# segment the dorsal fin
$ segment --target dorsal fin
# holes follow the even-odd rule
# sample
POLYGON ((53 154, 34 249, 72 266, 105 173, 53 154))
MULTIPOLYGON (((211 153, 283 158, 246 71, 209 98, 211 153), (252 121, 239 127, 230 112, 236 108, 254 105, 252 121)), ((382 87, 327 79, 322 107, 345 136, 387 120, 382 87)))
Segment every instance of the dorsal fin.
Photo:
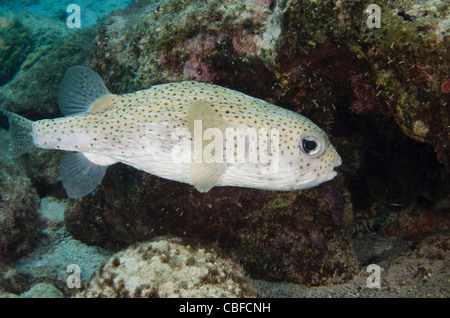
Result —
POLYGON ((110 107, 114 103, 116 95, 110 93, 100 76, 95 72, 84 66, 71 66, 66 72, 61 83, 58 94, 58 102, 61 112, 66 116, 70 116, 89 112, 94 113, 98 113, 103 111, 110 107))
MULTIPOLYGON (((203 101, 195 101, 189 108, 187 119, 190 132, 194 139, 196 138, 196 134, 201 133, 201 137, 203 140, 203 134, 206 129, 211 128, 219 129, 222 133, 223 138, 225 135, 225 130, 228 124, 213 108, 211 104, 203 101), (201 121, 201 131, 195 131, 195 121, 199 120, 201 121)), ((199 192, 207 192, 216 185, 226 168, 226 166, 223 162, 219 163, 206 163, 203 157, 203 151, 207 143, 203 141, 201 152, 191 165, 191 173, 193 184, 199 192)))

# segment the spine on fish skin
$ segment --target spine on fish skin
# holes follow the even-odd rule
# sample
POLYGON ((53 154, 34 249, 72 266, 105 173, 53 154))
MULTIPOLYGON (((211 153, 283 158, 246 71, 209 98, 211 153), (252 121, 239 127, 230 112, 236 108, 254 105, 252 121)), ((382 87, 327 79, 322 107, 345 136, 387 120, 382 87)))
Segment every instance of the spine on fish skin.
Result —
POLYGON ((8 153, 8 157, 12 158, 20 155, 28 151, 31 146, 33 146, 33 136, 32 138, 33 121, 27 119, 21 116, 6 110, 0 109, 0 112, 4 115, 9 118, 9 125, 10 137, 8 153))

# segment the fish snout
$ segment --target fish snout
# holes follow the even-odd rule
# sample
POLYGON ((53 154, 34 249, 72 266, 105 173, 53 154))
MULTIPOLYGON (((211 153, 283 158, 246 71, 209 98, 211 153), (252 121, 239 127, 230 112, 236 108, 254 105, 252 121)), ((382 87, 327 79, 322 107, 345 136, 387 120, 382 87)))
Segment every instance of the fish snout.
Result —
POLYGON ((330 180, 334 178, 337 174, 336 168, 342 165, 342 160, 341 158, 334 147, 335 146, 329 145, 328 151, 328 155, 330 159, 330 166, 328 174, 328 180, 330 180))
POLYGON ((333 145, 329 145, 329 150, 328 148, 329 155, 331 158, 331 162, 333 166, 333 167, 337 167, 341 165, 342 165, 342 160, 338 153, 337 152, 333 145))

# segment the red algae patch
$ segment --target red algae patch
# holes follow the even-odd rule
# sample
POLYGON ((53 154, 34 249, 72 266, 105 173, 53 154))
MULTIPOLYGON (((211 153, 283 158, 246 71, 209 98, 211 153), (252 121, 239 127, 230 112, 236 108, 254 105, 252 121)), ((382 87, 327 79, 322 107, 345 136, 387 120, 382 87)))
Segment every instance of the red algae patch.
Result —
POLYGON ((450 79, 448 79, 442 84, 441 89, 441 91, 444 93, 450 93, 450 79))

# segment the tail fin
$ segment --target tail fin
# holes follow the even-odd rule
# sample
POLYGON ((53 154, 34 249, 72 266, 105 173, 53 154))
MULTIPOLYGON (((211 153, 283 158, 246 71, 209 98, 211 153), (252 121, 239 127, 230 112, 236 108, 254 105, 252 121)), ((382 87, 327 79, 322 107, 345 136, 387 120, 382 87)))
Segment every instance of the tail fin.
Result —
POLYGON ((1 109, 0 111, 3 115, 7 116, 9 120, 10 139, 9 143, 8 156, 9 158, 16 157, 26 152, 33 145, 32 128, 33 121, 27 119, 14 113, 1 109))

